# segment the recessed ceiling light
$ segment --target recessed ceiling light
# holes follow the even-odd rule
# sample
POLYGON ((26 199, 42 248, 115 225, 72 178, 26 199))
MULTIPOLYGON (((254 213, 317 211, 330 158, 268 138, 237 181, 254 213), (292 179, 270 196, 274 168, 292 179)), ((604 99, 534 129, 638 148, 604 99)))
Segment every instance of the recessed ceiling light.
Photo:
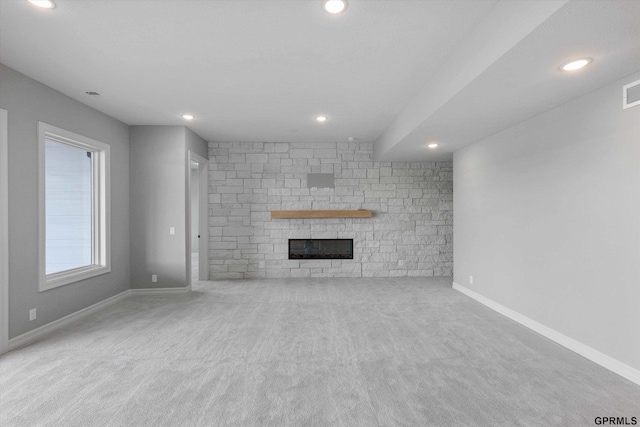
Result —
POLYGON ((317 121, 323 123, 321 122, 326 122, 328 119, 328 117, 323 115, 320 115, 316 116, 316 118, 317 121))
POLYGON ((564 64, 558 68, 562 71, 575 71, 580 69, 584 67, 593 61, 592 58, 583 58, 575 60, 574 60, 564 64))
POLYGON ((190 114, 187 113, 182 115, 182 118, 186 120, 190 120, 188 121, 195 119, 195 116, 191 114, 190 114))
POLYGON ((437 143, 431 143, 427 145, 427 147, 433 149, 438 147, 440 145, 437 143))
POLYGON ((28 0, 30 3, 38 7, 42 8, 51 9, 55 7, 55 3, 53 1, 49 0, 28 0))
POLYGON ((344 11, 347 7, 347 0, 325 0, 322 2, 322 6, 325 11, 332 14, 338 14, 344 11))

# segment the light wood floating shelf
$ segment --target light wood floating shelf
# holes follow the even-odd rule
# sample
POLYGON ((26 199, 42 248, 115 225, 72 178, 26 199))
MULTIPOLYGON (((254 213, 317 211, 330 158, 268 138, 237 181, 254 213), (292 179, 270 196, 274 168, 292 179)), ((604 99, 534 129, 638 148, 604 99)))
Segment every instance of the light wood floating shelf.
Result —
POLYGON ((271 218, 276 219, 288 219, 311 218, 368 218, 372 217, 372 210, 287 210, 285 211, 271 211, 271 218))

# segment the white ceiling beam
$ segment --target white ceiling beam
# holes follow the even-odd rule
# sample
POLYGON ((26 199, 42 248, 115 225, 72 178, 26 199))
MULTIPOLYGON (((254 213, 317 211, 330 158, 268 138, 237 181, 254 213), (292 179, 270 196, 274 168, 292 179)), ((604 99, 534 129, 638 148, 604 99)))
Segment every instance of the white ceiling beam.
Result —
POLYGON ((375 160, 384 161, 384 155, 396 145, 404 142, 410 135, 412 139, 420 136, 415 131, 424 122, 486 70, 562 7, 569 0, 534 0, 520 1, 502 0, 493 8, 483 20, 451 55, 406 107, 375 141, 375 160))

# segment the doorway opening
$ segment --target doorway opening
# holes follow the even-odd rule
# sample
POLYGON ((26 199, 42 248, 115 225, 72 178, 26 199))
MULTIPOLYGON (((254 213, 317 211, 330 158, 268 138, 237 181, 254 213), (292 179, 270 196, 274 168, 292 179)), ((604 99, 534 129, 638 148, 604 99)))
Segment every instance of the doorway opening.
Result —
POLYGON ((188 178, 188 201, 187 218, 188 222, 187 245, 187 274, 189 279, 189 283, 192 287, 200 281, 204 281, 208 280, 208 235, 207 228, 208 224, 207 215, 207 206, 208 198, 207 181, 208 161, 203 157, 190 151, 189 155, 188 178))

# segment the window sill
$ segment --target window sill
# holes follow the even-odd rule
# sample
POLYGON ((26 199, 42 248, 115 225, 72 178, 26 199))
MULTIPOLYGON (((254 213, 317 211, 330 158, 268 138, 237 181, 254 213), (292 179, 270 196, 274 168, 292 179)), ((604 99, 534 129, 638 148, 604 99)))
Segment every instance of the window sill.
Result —
POLYGON ((47 275, 43 281, 39 285, 39 292, 41 292, 62 286, 91 278, 100 275, 105 274, 110 272, 110 266, 91 265, 61 272, 47 275))

